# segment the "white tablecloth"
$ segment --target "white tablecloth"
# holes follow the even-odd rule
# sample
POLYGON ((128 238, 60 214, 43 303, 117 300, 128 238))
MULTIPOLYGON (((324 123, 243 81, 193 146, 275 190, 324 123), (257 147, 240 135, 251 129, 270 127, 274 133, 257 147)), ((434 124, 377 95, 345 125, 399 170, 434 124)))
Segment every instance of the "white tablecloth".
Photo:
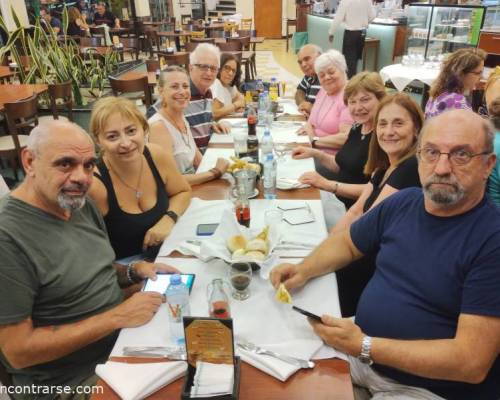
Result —
MULTIPOLYGON (((270 282, 255 274, 250 285, 251 297, 244 301, 237 301, 231 298, 230 302, 231 314, 233 319, 235 340, 248 340, 260 345, 285 343, 300 339, 319 339, 315 334, 304 316, 292 310, 290 306, 274 300, 275 291, 270 282)), ((207 285, 215 278, 228 278, 228 265, 221 261, 214 261, 206 263, 196 259, 176 258, 160 258, 157 261, 173 265, 183 272, 197 274, 190 298, 191 314, 195 316, 208 316, 208 304, 206 296, 207 285)), ((319 315, 324 314, 340 316, 340 310, 338 300, 336 279, 334 273, 311 280, 304 288, 292 292, 294 304, 319 315)), ((167 307, 164 303, 151 321, 143 326, 135 328, 122 329, 112 352, 111 356, 121 356, 123 346, 170 346, 174 344, 170 339, 167 307)), ((339 355, 335 350, 323 345, 313 358, 328 358, 339 355)))
POLYGON ((406 86, 414 80, 418 80, 430 86, 438 76, 439 72, 439 68, 429 68, 425 65, 417 67, 413 66, 405 66, 401 64, 393 64, 385 67, 380 70, 380 74, 384 82, 384 83, 390 79, 398 91, 403 91, 406 86))

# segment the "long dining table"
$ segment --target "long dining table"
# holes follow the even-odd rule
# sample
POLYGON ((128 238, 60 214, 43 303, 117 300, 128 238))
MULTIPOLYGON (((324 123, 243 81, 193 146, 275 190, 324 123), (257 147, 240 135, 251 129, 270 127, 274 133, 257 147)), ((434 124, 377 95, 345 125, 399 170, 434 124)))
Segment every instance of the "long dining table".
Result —
POLYGON ((48 84, 0 84, 0 111, 4 111, 4 104, 7 103, 14 102, 25 99, 32 96, 34 93, 39 94, 48 91, 48 84))
MULTIPOLYGON (((300 369, 283 382, 243 361, 241 368, 239 398, 243 400, 266 399, 301 400, 306 398, 350 400, 354 398, 348 363, 344 359, 336 358, 335 351, 324 344, 319 352, 323 357, 315 357, 315 367, 311 369, 300 369)), ((206 261, 181 254, 179 243, 189 236, 197 224, 219 220, 224 208, 228 206, 233 184, 230 178, 193 186, 193 201, 162 246, 157 261, 174 265, 184 272, 195 272, 197 276, 191 297, 191 309, 197 316, 206 313, 205 286, 212 278, 220 276, 227 267, 221 260, 206 261)), ((264 276, 264 266, 259 275, 254 278, 251 285, 252 297, 244 302, 231 301, 231 308, 235 329, 235 339, 249 336, 258 343, 268 339, 272 342, 294 338, 316 338, 306 321, 302 316, 278 305, 272 299, 273 289, 264 276)), ((259 195, 250 201, 252 219, 251 227, 258 228, 264 225, 264 210, 284 204, 308 204, 316 218, 313 223, 300 226, 289 226, 285 228, 287 237, 306 237, 305 241, 321 241, 326 234, 319 190, 310 187, 292 190, 277 190, 277 200, 264 200, 262 185, 259 182, 259 195)), ((159 312, 149 323, 142 327, 122 330, 111 354, 110 361, 129 363, 145 363, 165 361, 165 359, 142 357, 124 357, 121 352, 126 345, 164 345, 168 334, 166 313, 159 312)), ((302 305, 319 313, 340 314, 334 273, 311 281, 311 287, 293 295, 295 304, 302 305)), ((178 379, 149 396, 149 400, 179 399, 184 379, 178 379)), ((210 156, 210 151, 232 154, 232 139, 229 137, 213 137, 204 156, 205 162, 210 156)), ((93 400, 112 400, 121 398, 102 379, 97 383, 103 390, 92 396, 93 400)), ((280 255, 282 261, 298 262, 304 255, 293 256, 293 251, 286 251, 280 255)), ((299 168, 306 169, 313 165, 312 159, 301 160, 299 168)), ((241 120, 233 119, 233 131, 243 129, 241 120)), ((277 123, 273 133, 286 129, 286 123, 277 123)), ((297 138, 290 132, 290 146, 296 145, 297 138)), ((297 130, 297 122, 289 121, 290 129, 297 130)), ((279 161, 282 166, 291 161, 289 154, 287 159, 279 161)), ((198 170, 203 168, 203 159, 198 170)))

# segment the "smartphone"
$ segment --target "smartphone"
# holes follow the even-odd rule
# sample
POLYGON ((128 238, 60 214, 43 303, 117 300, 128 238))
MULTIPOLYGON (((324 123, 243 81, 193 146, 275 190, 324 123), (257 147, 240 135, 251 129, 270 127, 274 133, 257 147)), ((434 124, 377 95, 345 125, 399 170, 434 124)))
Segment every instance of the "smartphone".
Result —
MULTIPOLYGON (((157 279, 154 281, 150 279, 147 279, 142 291, 150 291, 157 292, 161 294, 164 294, 167 288, 170 283, 170 280, 173 274, 157 274, 157 279)), ((191 293, 195 278, 195 274, 181 274, 181 278, 182 282, 186 285, 190 293, 191 293)))
POLYGON ((316 321, 321 322, 321 317, 317 315, 302 309, 296 306, 292 306, 292 309, 316 321))
POLYGON ((197 226, 196 235, 199 236, 209 236, 213 235, 219 224, 217 223, 212 223, 210 224, 198 224, 197 226))

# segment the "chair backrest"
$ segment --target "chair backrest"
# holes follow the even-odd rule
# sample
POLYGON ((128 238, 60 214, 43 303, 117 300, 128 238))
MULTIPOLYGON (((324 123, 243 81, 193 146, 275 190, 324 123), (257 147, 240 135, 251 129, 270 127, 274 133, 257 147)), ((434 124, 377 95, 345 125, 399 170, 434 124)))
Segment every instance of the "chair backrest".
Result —
POLYGON ((134 37, 120 37, 120 43, 122 43, 124 47, 127 47, 132 48, 138 50, 139 46, 139 42, 138 38, 134 37))
POLYGON ((203 38, 191 37, 191 41, 199 43, 209 43, 214 44, 215 42, 215 38, 203 38))
POLYGON ((147 59, 146 62, 147 71, 150 72, 155 72, 160 69, 160 61, 155 59, 147 59))
POLYGON ((20 55, 19 57, 21 64, 24 68, 30 68, 30 67, 32 63, 32 57, 30 56, 24 55, 20 55))
POLYGON ((240 29, 243 30, 250 30, 252 29, 253 19, 251 18, 242 18, 240 22, 240 29))
POLYGON ((192 52, 197 47, 200 42, 198 41, 192 41, 185 43, 184 46, 186 52, 192 52))
POLYGON ((80 40, 80 46, 85 47, 100 47, 102 42, 102 38, 100 37, 81 37, 80 40))
POLYGON ((227 38, 227 40, 229 43, 234 42, 240 42, 242 45, 242 49, 248 51, 250 48, 250 38, 251 37, 247 36, 240 37, 242 36, 238 37, 233 37, 227 38))
POLYGON ((89 29, 92 37, 104 37, 105 35, 105 31, 104 27, 90 27, 89 29))
POLYGON ((222 52, 241 51, 242 51, 242 43, 238 41, 227 41, 229 42, 222 43, 218 43, 216 44, 222 52))
POLYGON ((225 37, 225 33, 223 28, 219 28, 221 29, 213 29, 209 30, 209 32, 208 36, 212 38, 223 38, 225 37))
POLYGON ((16 102, 4 104, 5 114, 9 131, 12 136, 15 148, 20 161, 21 159, 21 148, 18 136, 20 134, 28 134, 34 126, 38 125, 38 97, 36 93, 31 97, 16 102))
POLYGON ((51 102, 51 109, 54 119, 59 119, 59 109, 63 110, 67 110, 68 114, 68 119, 73 122, 72 108, 73 110, 72 85, 72 80, 61 83, 53 84, 48 84, 48 90, 51 102), (58 98, 61 100, 59 104, 57 102, 58 98))
POLYGON ((171 54, 163 53, 159 52, 161 53, 158 53, 158 57, 164 57, 165 61, 166 61, 167 65, 176 65, 183 66, 187 69, 188 69, 189 63, 189 53, 187 52, 182 52, 171 54))
POLYGON ((114 95, 117 96, 123 93, 143 92, 144 94, 143 101, 144 99, 144 104, 148 107, 152 105, 152 98, 148 83, 148 77, 146 76, 134 79, 124 80, 116 78, 109 76, 108 79, 111 85, 112 90, 114 95))
POLYGON ((120 20, 120 26, 123 28, 130 28, 131 26, 130 20, 120 20))
POLYGON ((248 36, 251 37, 256 37, 257 35, 257 34, 256 30, 238 30, 237 32, 240 37, 248 36))
POLYGON ((149 29, 145 31, 146 38, 148 42, 148 46, 150 50, 150 56, 152 57, 154 51, 159 52, 160 50, 161 42, 159 38, 156 30, 149 30, 149 29), (154 50, 152 49, 157 48, 154 50))
POLYGON ((191 14, 181 14, 181 23, 182 25, 190 23, 192 18, 191 14))
POLYGON ((191 39, 205 39, 205 32, 204 30, 200 30, 198 31, 192 31, 191 34, 191 39))

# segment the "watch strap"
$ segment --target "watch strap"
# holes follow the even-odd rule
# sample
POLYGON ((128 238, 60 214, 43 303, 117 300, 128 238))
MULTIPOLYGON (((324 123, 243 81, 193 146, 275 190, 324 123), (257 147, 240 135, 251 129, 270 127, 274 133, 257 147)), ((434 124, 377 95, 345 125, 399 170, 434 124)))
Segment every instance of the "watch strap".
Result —
POLYGON ((168 216, 173 220, 174 224, 176 223, 178 219, 178 215, 173 211, 172 210, 168 210, 164 213, 168 216))

